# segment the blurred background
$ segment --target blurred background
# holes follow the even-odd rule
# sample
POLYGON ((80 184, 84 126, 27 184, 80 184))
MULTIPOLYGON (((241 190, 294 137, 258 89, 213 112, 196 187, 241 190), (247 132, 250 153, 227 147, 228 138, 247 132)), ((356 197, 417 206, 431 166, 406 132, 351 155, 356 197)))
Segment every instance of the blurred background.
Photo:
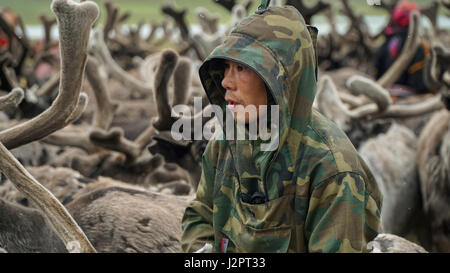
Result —
MULTIPOLYGON (((38 16, 42 14, 51 15, 50 6, 51 0, 35 0, 31 1, 23 0, 2 0, 0 6, 8 7, 19 13, 22 17, 30 37, 37 38, 43 35, 43 31, 39 29, 40 21, 38 16)), ((132 25, 143 21, 148 24, 154 21, 162 21, 166 16, 161 11, 162 6, 169 2, 165 0, 113 0, 120 7, 121 12, 125 12, 130 14, 125 23, 132 25)), ((198 24, 195 12, 196 8, 203 7, 210 11, 220 16, 219 22, 223 24, 229 21, 231 14, 227 9, 216 0, 172 0, 176 7, 183 10, 186 9, 186 21, 190 24, 198 24)), ((370 31, 375 32, 381 28, 389 18, 389 13, 384 9, 377 7, 375 0, 373 6, 369 2, 374 0, 349 0, 348 2, 358 14, 363 14, 369 23, 370 31)), ((348 25, 347 17, 340 11, 341 1, 322 0, 330 5, 338 14, 339 30, 343 32, 348 25)), ((312 23, 318 26, 320 30, 320 34, 328 33, 329 27, 326 23, 325 17, 319 13, 313 17, 312 23)), ((438 13, 438 23, 443 27, 450 28, 450 19, 444 15, 444 8, 439 6, 438 13)), ((99 21, 102 23, 106 14, 103 1, 95 0, 94 2, 98 3, 101 9, 101 13, 99 21)), ((429 0, 411 0, 415 3, 422 7, 427 7, 433 3, 429 0)), ((304 0, 305 5, 312 6, 318 2, 315 0, 304 0)), ((258 5, 251 2, 249 12, 253 12, 258 5)), ((143 34, 149 30, 143 27, 143 34)))

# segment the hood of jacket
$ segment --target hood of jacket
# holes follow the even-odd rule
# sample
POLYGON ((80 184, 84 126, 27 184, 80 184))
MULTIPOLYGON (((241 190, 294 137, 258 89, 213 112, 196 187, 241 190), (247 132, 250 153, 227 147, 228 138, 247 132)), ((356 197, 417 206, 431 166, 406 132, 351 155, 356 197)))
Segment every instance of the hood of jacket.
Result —
POLYGON ((265 82, 267 90, 279 107, 279 122, 278 131, 275 135, 278 142, 277 149, 270 151, 262 151, 260 147, 261 141, 238 140, 223 140, 230 148, 235 168, 236 174, 245 188, 252 192, 259 189, 250 190, 255 184, 253 180, 246 183, 246 179, 259 179, 260 191, 267 192, 266 184, 261 186, 261 181, 265 181, 266 172, 273 161, 282 161, 291 166, 297 157, 299 139, 310 122, 312 113, 312 106, 316 91, 317 81, 317 58, 315 52, 318 29, 307 25, 298 10, 291 6, 279 7, 261 8, 235 26, 222 44, 215 49, 205 61, 199 71, 201 80, 211 104, 220 106, 223 112, 229 111, 226 106, 225 95, 226 90, 221 85, 224 74, 223 60, 229 60, 246 65, 254 71, 265 82))

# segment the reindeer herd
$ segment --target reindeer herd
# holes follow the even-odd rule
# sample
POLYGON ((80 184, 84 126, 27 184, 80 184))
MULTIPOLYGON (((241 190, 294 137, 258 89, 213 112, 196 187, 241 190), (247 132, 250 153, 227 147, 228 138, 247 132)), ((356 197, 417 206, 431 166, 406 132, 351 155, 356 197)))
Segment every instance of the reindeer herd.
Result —
MULTIPOLYGON (((200 114, 203 126, 215 127, 215 118, 204 118, 201 111, 192 116, 171 116, 172 107, 179 104, 193 105, 194 97, 202 97, 205 112, 209 106, 197 74, 198 67, 211 50, 223 41, 230 28, 249 13, 253 1, 214 1, 230 11, 231 19, 224 27, 219 26, 219 16, 203 8, 195 10, 203 33, 193 35, 185 20, 186 10, 179 10, 171 3, 161 9, 169 17, 162 22, 153 22, 147 38, 140 35, 143 22, 125 31, 123 27, 130 14, 121 14, 119 8, 110 0, 104 1, 106 16, 104 24, 98 23, 99 7, 91 1, 53 0, 51 6, 55 18, 40 16, 46 34, 42 41, 34 42, 28 40, 20 15, 6 8, 0 8, 0 37, 8 37, 9 45, 0 49, 0 144, 0 252, 180 252, 181 219, 188 202, 194 197, 201 174, 201 156, 208 140, 173 140, 170 127, 179 119, 191 121, 200 114), (50 36, 50 28, 56 24, 59 32, 57 41, 50 36)), ((332 25, 330 34, 320 36, 318 43, 319 85, 314 106, 346 132, 372 171, 384 196, 381 220, 383 233, 367 246, 373 252, 450 252, 450 47, 450 31, 437 28, 436 11, 441 5, 449 15, 450 7, 448 1, 436 1, 422 13, 432 21, 432 31, 424 32, 419 14, 412 14, 408 40, 397 61, 378 81, 370 75, 370 63, 380 37, 370 37, 363 16, 357 14, 345 0, 341 0, 342 12, 350 19, 351 25, 345 34, 339 34, 335 27, 334 12, 329 4, 319 1, 312 7, 307 7, 301 0, 272 1, 272 5, 290 4, 300 10, 308 23, 315 14, 323 13, 332 25), (426 66, 426 83, 435 93, 393 99, 387 90, 405 70, 420 42, 425 37, 431 44, 431 57, 426 66)), ((397 1, 383 2, 381 6, 390 12, 397 1)))

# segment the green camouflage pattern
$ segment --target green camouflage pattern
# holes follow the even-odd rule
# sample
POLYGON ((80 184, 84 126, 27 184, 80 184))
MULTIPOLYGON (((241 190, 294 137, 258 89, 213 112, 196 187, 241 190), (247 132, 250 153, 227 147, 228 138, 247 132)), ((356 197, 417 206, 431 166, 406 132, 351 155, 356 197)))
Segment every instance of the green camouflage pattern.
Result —
POLYGON ((186 209, 182 222, 182 251, 191 252, 196 251, 209 241, 217 252, 367 252, 366 244, 378 234, 381 208, 381 195, 373 177, 368 168, 344 133, 333 123, 312 108, 317 82, 317 59, 315 53, 317 29, 306 25, 300 13, 294 7, 286 6, 266 9, 251 15, 235 26, 223 44, 217 47, 205 61, 199 71, 204 88, 212 104, 219 105, 226 112, 225 91, 221 85, 224 71, 223 58, 250 66, 263 80, 280 108, 279 145, 277 151, 263 152, 259 149, 260 140, 223 140, 223 130, 218 130, 215 138, 209 141, 202 159, 202 174, 196 197, 186 209), (242 195, 261 191, 266 198, 265 202, 254 204, 243 201, 242 195), (227 248, 223 243, 224 238, 228 240, 227 248))

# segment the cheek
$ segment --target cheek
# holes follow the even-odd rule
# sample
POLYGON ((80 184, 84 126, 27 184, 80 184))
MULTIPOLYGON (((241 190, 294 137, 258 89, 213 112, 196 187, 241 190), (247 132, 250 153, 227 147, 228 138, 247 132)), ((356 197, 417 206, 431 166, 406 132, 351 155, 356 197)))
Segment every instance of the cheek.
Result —
POLYGON ((242 73, 239 77, 239 81, 241 88, 243 101, 244 100, 246 105, 252 104, 257 105, 267 104, 267 98, 266 93, 265 86, 262 80, 253 72, 249 73, 242 73))

